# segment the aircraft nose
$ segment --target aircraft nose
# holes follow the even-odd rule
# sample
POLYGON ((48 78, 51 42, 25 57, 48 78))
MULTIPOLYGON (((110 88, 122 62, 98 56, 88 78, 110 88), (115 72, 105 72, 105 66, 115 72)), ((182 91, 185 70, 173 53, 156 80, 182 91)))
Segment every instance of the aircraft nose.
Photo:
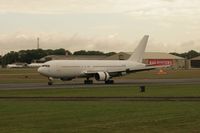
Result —
POLYGON ((44 67, 39 67, 37 71, 42 75, 45 76, 49 76, 49 69, 44 67))
POLYGON ((41 74, 47 74, 47 68, 41 67, 39 67, 37 71, 41 74))
POLYGON ((42 74, 43 73, 42 69, 44 68, 40 67, 39 67, 37 71, 42 74))

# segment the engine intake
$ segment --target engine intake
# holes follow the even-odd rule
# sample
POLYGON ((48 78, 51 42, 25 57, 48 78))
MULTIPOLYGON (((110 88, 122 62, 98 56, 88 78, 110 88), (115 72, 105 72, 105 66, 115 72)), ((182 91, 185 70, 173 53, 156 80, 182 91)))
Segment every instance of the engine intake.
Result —
POLYGON ((109 73, 105 72, 99 72, 95 74, 95 79, 98 81, 106 81, 110 79, 110 77, 109 73))

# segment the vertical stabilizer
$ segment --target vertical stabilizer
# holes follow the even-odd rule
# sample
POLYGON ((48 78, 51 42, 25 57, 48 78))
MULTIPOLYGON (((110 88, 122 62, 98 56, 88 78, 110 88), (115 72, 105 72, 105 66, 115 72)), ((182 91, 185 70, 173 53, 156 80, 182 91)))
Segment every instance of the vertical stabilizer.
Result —
POLYGON ((136 48, 135 50, 128 60, 138 62, 140 62, 141 64, 144 54, 147 44, 149 36, 150 35, 145 35, 142 39, 139 44, 136 48))

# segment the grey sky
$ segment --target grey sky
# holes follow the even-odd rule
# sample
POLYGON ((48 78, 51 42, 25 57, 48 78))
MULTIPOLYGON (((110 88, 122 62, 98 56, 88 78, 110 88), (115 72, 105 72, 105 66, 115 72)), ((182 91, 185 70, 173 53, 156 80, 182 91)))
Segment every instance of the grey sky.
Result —
POLYGON ((91 50, 114 51, 132 51, 138 42, 144 34, 150 34, 150 40, 147 51, 178 52, 184 52, 192 49, 200 51, 200 1, 198 0, 147 0, 33 0, 0 0, 0 50, 1 54, 11 50, 32 49, 36 47, 36 38, 40 36, 41 42, 41 47, 46 49, 49 48, 65 48, 73 51, 82 49, 91 50))

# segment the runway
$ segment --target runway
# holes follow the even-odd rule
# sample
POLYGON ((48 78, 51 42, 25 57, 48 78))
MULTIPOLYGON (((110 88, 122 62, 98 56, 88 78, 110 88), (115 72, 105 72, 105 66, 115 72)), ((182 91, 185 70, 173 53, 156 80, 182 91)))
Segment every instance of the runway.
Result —
POLYGON ((185 84, 200 84, 200 79, 143 79, 131 80, 127 80, 123 79, 123 80, 116 79, 115 82, 115 84, 109 85, 103 83, 105 82, 96 82, 95 80, 94 84, 90 85, 86 85, 82 83, 84 82, 79 80, 78 81, 62 82, 57 83, 55 82, 52 86, 48 86, 47 83, 18 83, 4 84, 0 84, 0 90, 5 90, 22 89, 47 89, 64 88, 77 88, 100 87, 118 86, 131 86, 148 85, 168 85, 185 84))

